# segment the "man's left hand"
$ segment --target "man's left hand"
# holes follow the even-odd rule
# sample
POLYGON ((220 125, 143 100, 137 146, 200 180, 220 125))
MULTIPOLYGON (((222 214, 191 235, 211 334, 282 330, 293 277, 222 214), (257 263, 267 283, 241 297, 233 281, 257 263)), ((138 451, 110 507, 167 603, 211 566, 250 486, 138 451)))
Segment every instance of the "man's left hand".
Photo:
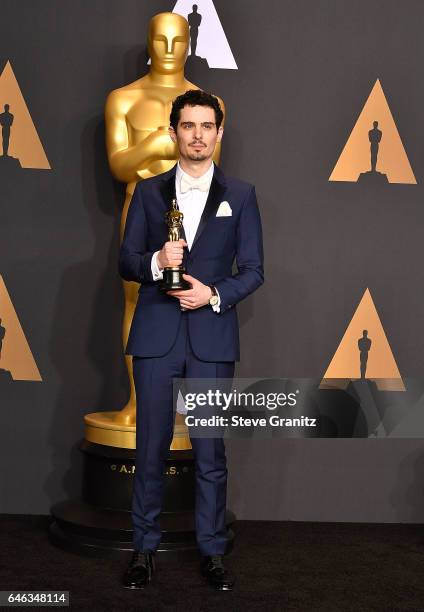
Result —
POLYGON ((188 309, 195 309, 207 305, 212 295, 212 289, 197 279, 187 274, 183 274, 183 278, 191 284, 193 288, 186 290, 177 290, 167 291, 167 294, 179 299, 181 308, 188 309))

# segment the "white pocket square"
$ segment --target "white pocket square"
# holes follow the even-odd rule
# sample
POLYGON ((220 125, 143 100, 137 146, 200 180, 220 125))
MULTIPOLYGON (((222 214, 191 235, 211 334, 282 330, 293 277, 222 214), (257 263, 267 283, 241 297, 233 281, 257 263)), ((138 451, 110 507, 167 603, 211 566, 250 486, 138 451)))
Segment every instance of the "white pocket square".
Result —
POLYGON ((232 216, 232 210, 227 200, 220 203, 220 204, 216 214, 216 217, 228 216, 232 216))

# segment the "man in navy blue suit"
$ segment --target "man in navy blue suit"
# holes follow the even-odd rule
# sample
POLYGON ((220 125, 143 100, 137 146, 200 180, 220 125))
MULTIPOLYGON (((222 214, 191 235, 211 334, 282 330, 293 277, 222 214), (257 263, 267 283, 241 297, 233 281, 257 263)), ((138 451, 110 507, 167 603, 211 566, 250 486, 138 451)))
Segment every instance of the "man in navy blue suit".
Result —
MULTIPOLYGON (((125 588, 142 588, 151 580, 154 569, 154 555, 161 538, 159 519, 161 508, 165 465, 173 435, 173 378, 218 379, 233 377, 235 363, 240 357, 236 304, 257 289, 263 282, 263 251, 261 221, 254 187, 248 183, 225 176, 212 161, 215 146, 221 139, 223 114, 216 97, 198 90, 191 90, 175 99, 170 116, 170 137, 176 143, 180 155, 178 164, 168 172, 138 183, 129 208, 119 261, 120 274, 126 280, 142 283, 125 353, 133 356, 133 368, 137 399, 137 452, 133 499, 134 553, 123 579, 125 588), (182 265, 188 273, 183 276, 191 285, 191 289, 162 292, 159 287, 163 268, 182 265), (169 242, 165 215, 174 197, 184 215, 182 239, 169 242), (235 259, 238 271, 234 275, 232 268, 235 259)), ((198 544, 202 557, 202 572, 212 586, 219 590, 231 590, 234 580, 225 569, 222 561, 227 541, 225 522, 227 473, 223 438, 191 438, 196 468, 196 531, 198 544)))

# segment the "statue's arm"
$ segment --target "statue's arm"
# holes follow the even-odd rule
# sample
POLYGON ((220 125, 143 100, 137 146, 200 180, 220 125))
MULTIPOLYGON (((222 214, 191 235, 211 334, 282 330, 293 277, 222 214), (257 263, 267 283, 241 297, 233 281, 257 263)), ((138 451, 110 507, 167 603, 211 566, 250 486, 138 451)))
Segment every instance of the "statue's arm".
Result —
POLYGON ((148 137, 140 143, 136 145, 130 146, 128 130, 126 119, 126 109, 118 93, 112 92, 107 99, 105 109, 106 139, 107 156, 111 170, 116 179, 127 183, 140 180, 136 172, 145 168, 149 161, 155 158, 154 149, 152 146, 152 138, 148 137))

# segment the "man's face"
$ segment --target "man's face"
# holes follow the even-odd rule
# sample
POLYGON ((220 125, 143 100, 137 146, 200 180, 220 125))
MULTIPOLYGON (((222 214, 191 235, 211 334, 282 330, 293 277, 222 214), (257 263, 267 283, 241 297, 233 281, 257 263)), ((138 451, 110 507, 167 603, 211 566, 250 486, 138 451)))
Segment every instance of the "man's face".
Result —
POLYGON ((204 161, 212 158, 215 149, 216 143, 221 141, 223 130, 222 126, 217 131, 215 116, 215 112, 213 108, 204 106, 185 106, 180 112, 180 117, 176 133, 171 126, 170 131, 171 139, 176 142, 182 159, 193 161, 204 161))

